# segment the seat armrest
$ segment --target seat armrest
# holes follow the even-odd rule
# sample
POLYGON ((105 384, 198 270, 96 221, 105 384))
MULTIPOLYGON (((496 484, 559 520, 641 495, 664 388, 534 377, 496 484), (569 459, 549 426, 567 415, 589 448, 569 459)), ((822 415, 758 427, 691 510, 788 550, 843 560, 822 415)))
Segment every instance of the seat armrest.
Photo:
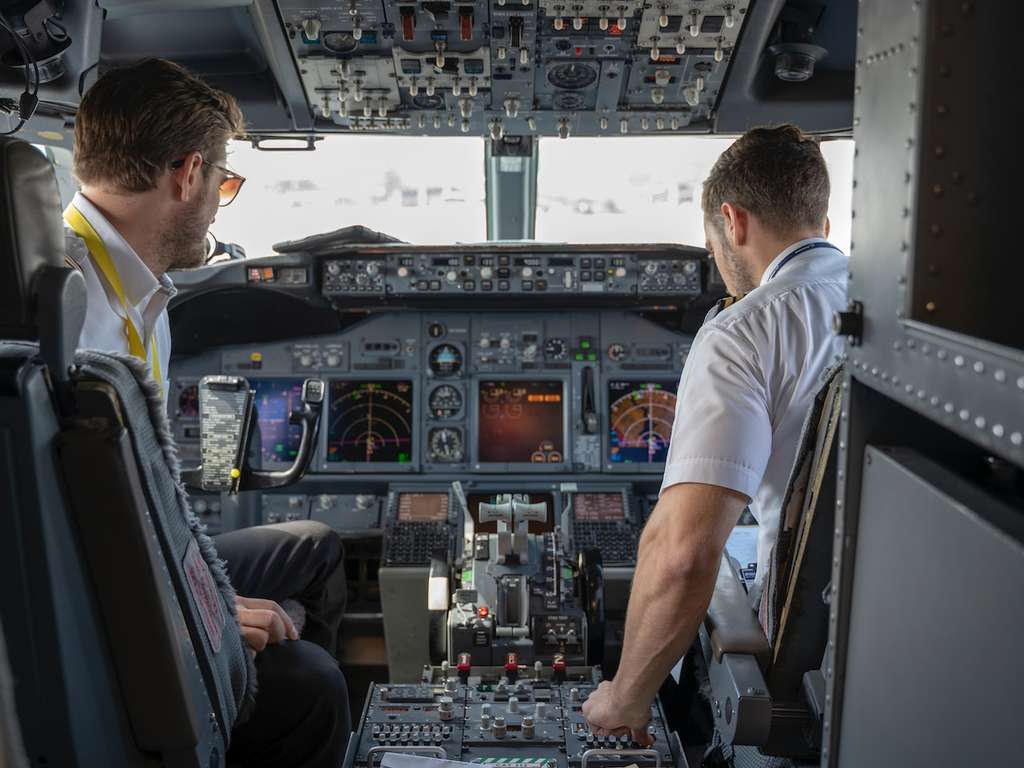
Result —
POLYGON ((767 668, 770 657, 770 647, 738 575, 727 557, 723 556, 721 562, 713 596, 705 619, 705 623, 715 661, 721 662, 722 654, 741 654, 755 657, 762 671, 767 668))

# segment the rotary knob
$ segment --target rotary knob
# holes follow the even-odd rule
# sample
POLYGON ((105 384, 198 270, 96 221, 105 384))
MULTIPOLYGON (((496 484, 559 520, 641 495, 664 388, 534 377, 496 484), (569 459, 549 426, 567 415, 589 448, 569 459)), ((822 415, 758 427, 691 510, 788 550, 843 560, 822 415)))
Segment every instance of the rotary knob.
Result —
POLYGON ((493 274, 493 270, 490 266, 486 266, 481 268, 480 273, 480 277, 484 280, 488 280, 492 278, 493 274))
POLYGON ((511 347, 511 341, 508 337, 504 337, 500 339, 499 345, 501 349, 506 350, 511 347))
POLYGON ((653 275, 657 273, 658 269, 658 264, 652 261, 650 261, 645 263, 644 268, 644 272, 648 275, 653 275))
POLYGON ((458 278, 457 272, 453 270, 449 270, 446 274, 446 280, 450 283, 455 283, 458 278))
POLYGON ((372 276, 376 276, 380 271, 380 265, 376 262, 368 262, 365 267, 366 274, 372 277, 372 276))
POLYGON ((489 349, 491 346, 491 339, 485 336, 480 338, 479 345, 482 349, 489 349))
POLYGON ((332 261, 327 264, 327 273, 333 276, 337 276, 341 271, 341 267, 339 263, 332 261))
POLYGON ((302 354, 299 359, 300 365, 303 367, 308 367, 312 366, 313 362, 313 357, 309 354, 302 354))
POLYGON ((337 367, 340 363, 340 358, 338 354, 334 353, 329 353, 326 358, 327 365, 330 367, 337 367))

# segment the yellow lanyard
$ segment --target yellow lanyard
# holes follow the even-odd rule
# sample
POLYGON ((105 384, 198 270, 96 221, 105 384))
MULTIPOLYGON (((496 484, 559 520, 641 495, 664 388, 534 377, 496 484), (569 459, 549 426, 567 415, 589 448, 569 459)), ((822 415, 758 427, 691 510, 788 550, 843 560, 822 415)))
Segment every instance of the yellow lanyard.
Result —
POLYGON ((77 208, 69 205, 64 212, 65 221, 77 235, 83 239, 94 261, 120 302, 124 315, 125 332, 128 338, 130 354, 145 362, 150 362, 155 380, 163 388, 162 375, 155 331, 151 342, 152 356, 147 352, 142 336, 131 320, 127 299, 117 270, 102 240, 94 228, 77 208))

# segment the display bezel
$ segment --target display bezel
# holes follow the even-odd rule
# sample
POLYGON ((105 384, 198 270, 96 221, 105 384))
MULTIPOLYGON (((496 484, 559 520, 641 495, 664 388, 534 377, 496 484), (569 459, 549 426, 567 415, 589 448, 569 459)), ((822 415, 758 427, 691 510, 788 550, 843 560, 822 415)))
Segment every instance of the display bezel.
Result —
MULTIPOLYGON (((631 474, 664 474, 666 462, 646 463, 620 463, 612 462, 610 458, 611 436, 611 399, 609 393, 609 387, 612 382, 625 382, 636 385, 646 383, 665 383, 673 380, 671 376, 650 375, 646 376, 625 375, 613 373, 602 378, 600 397, 603 429, 602 440, 602 463, 605 472, 631 474)), ((681 373, 674 379, 675 393, 678 398, 678 389, 681 377, 681 373)))
POLYGON ((569 383, 567 377, 559 375, 527 374, 510 374, 491 373, 474 377, 471 384, 468 434, 472 436, 472 443, 469 447, 472 467, 476 472, 497 472, 514 471, 534 473, 550 473, 567 471, 572 465, 572 437, 570 427, 572 412, 569 383), (560 383, 562 392, 562 425, 563 461, 559 463, 543 464, 528 462, 480 462, 479 432, 480 422, 479 408, 481 383, 490 381, 513 382, 532 382, 539 381, 560 383))
POLYGON ((363 375, 333 376, 327 380, 327 395, 318 438, 320 458, 317 464, 321 471, 327 473, 372 473, 417 472, 420 468, 420 450, 421 432, 419 418, 421 413, 418 393, 419 377, 413 372, 406 372, 402 374, 383 375, 379 374, 363 375), (334 386, 335 382, 354 382, 361 383, 384 382, 408 382, 413 389, 411 396, 411 459, 408 463, 390 462, 360 462, 328 461, 328 439, 330 428, 331 413, 334 397, 334 386))

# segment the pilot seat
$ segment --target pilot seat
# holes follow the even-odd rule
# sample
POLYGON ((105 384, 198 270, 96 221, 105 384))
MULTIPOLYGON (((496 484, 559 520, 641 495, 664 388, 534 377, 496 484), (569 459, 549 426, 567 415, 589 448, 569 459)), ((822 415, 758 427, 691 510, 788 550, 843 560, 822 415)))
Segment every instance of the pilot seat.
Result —
POLYGON ((245 717, 254 700, 256 680, 253 661, 235 628, 233 590, 184 493, 160 392, 138 361, 94 352, 75 352, 85 312, 86 290, 81 274, 65 266, 60 197, 52 167, 42 154, 24 141, 0 138, 0 356, 0 481, 4 490, 0 511, 0 615, 5 630, 18 716, 27 757, 33 765, 223 766, 233 726, 245 717))
POLYGON ((777 540, 757 608, 753 608, 742 578, 728 557, 723 557, 711 604, 699 635, 703 664, 698 664, 714 725, 714 737, 702 764, 708 768, 722 766, 779 767, 819 763, 825 698, 824 661, 827 641, 837 462, 833 446, 840 417, 841 395, 841 367, 829 370, 808 414, 783 503, 777 540))

